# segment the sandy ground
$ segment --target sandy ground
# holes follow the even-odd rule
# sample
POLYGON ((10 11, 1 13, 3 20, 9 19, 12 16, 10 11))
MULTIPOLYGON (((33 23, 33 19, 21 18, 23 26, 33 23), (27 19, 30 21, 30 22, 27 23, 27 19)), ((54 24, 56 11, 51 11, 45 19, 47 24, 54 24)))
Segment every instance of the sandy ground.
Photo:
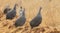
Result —
POLYGON ((0 33, 60 33, 60 0, 0 0, 0 33), (16 17, 13 18, 15 19, 10 20, 6 20, 6 16, 3 12, 4 9, 7 4, 9 4, 11 8, 13 8, 15 3, 16 3, 18 4, 17 9, 16 13, 17 12, 16 17), (19 16, 19 9, 20 11, 19 7, 22 6, 24 8, 25 8, 26 19, 27 19, 25 24, 23 26, 17 27, 17 28, 13 25, 19 16), (31 29, 30 24, 29 24, 32 19, 37 15, 39 8, 40 7, 42 7, 42 12, 41 10, 42 18, 42 23, 37 27, 33 29, 31 29))

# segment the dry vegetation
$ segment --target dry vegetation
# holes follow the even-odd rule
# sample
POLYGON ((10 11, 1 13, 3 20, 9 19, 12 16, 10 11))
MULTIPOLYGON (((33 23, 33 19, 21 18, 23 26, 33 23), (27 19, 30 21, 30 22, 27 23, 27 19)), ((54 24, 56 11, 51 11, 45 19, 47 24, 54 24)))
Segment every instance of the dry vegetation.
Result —
POLYGON ((60 0, 0 0, 0 33, 60 33, 60 0), (16 13, 17 11, 17 13, 16 18, 15 16, 13 20, 6 20, 6 16, 3 12, 4 8, 5 8, 6 4, 9 4, 12 9, 15 3, 17 3, 18 4, 17 9, 16 13), (17 28, 13 25, 18 17, 19 17, 19 13, 18 12, 19 12, 19 8, 20 6, 24 6, 22 7, 26 9, 25 14, 26 12, 26 19, 27 19, 25 24, 23 25, 25 26, 17 27, 17 28), (36 17, 36 15, 38 11, 40 6, 44 7, 43 8, 41 12, 42 16, 43 19, 41 24, 39 24, 41 25, 37 27, 33 29, 31 29, 31 28, 29 24, 29 23, 32 19, 35 15, 36 17))

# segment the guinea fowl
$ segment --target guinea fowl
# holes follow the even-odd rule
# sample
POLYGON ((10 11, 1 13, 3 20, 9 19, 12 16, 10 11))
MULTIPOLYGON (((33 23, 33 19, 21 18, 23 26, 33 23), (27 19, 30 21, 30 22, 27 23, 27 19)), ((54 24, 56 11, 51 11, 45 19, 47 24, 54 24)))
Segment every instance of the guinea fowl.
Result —
POLYGON ((6 13, 8 12, 12 9, 8 7, 10 6, 8 5, 7 5, 4 10, 4 14, 8 14, 6 13))
POLYGON ((6 18, 7 19, 13 19, 16 15, 16 5, 18 4, 15 4, 13 9, 11 10, 9 10, 11 11, 7 13, 6 18))
POLYGON ((21 8, 20 12, 20 16, 16 21, 14 25, 16 26, 14 27, 23 26, 26 20, 25 15, 25 8, 24 10, 21 6, 20 8, 21 8))
POLYGON ((39 23, 40 25, 42 21, 42 17, 40 12, 41 12, 42 7, 40 7, 39 11, 36 17, 31 20, 30 23, 31 28, 39 26, 39 23))

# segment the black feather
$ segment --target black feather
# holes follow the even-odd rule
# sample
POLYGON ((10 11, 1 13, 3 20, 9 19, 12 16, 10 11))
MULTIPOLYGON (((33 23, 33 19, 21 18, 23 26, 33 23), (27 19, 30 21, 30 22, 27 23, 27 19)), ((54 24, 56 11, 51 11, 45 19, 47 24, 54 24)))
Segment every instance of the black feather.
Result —
POLYGON ((39 26, 39 23, 40 25, 42 21, 42 17, 40 12, 42 8, 40 7, 39 11, 36 17, 33 18, 30 22, 30 24, 31 28, 39 26))
POLYGON ((14 25, 17 27, 19 26, 23 26, 26 20, 25 15, 25 10, 21 10, 19 11, 23 13, 19 14, 21 15, 16 21, 14 25))
POLYGON ((11 9, 11 7, 10 9, 8 5, 4 10, 4 14, 7 14, 11 9))
POLYGON ((7 12, 6 19, 13 19, 16 15, 16 3, 14 7, 8 14, 7 12))

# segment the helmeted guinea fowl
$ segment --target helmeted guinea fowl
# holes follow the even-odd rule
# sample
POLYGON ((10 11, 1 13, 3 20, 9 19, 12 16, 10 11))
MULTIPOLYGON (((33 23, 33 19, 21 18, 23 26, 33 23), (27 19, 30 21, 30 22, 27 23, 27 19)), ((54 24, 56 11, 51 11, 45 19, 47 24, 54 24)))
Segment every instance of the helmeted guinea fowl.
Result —
POLYGON ((9 10, 11 11, 7 13, 6 18, 7 19, 13 19, 16 15, 16 8, 17 4, 15 4, 13 9, 11 10, 9 10))
POLYGON ((36 17, 33 18, 30 22, 30 24, 31 28, 39 26, 39 23, 40 25, 42 21, 42 17, 40 12, 41 12, 42 7, 40 7, 39 11, 36 17))
POLYGON ((24 10, 21 6, 20 8, 21 8, 20 12, 20 16, 16 21, 14 25, 16 26, 14 27, 23 26, 26 20, 25 13, 25 8, 24 10))
POLYGON ((8 14, 6 13, 8 12, 12 9, 8 7, 10 6, 8 5, 7 5, 4 10, 4 14, 8 14))

